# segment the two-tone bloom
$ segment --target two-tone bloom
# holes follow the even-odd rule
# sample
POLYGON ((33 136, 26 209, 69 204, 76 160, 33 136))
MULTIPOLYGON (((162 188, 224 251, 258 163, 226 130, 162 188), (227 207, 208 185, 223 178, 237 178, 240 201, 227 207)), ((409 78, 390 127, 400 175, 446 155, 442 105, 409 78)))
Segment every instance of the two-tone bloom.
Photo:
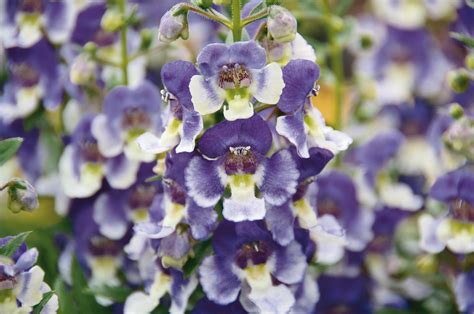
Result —
POLYGON ((207 46, 202 50, 197 59, 197 63, 201 74, 193 76, 190 83, 190 90, 195 110, 202 115, 212 114, 220 110, 226 100, 228 102, 224 107, 224 116, 227 120, 246 119, 252 117, 254 111, 251 101, 252 97, 264 104, 277 104, 284 85, 280 66, 275 63, 266 64, 266 51, 255 42, 249 42, 239 42, 229 45, 215 43, 207 46))
POLYGON ((63 88, 60 82, 60 72, 59 61, 52 45, 45 40, 41 40, 33 46, 28 48, 22 48, 16 47, 7 49, 9 79, 4 88, 4 92, 0 100, 0 119, 9 124, 16 119, 28 116, 37 108, 41 99, 45 108, 52 110, 56 108, 60 105, 63 95, 63 88))
POLYGON ((436 218, 428 214, 423 214, 419 220, 419 226, 421 235, 420 242, 420 246, 425 250, 432 253, 436 253, 440 252, 446 247, 456 253, 465 254, 474 252, 474 199, 472 191, 474 190, 474 173, 469 165, 458 169, 441 176, 435 183, 431 189, 430 196, 435 199, 448 205, 449 209, 448 213, 440 216, 436 218))
POLYGON ((6 47, 30 47, 39 41, 43 36, 43 30, 45 30, 49 39, 55 43, 64 42, 70 34, 74 25, 76 11, 72 2, 60 1, 24 0, 18 1, 12 0, 2 1, 0 8, 0 25, 2 29, 0 37, 6 47))
MULTIPOLYGON (((16 251, 10 256, 0 256, 0 313, 30 313, 33 309, 43 298, 44 293, 51 291, 50 287, 43 281, 45 273, 39 266, 35 265, 38 257, 38 251, 36 248, 28 249, 23 242, 16 251)), ((45 304, 41 313, 48 314, 56 313, 58 309, 58 299, 57 295, 53 295, 51 299, 45 304)), ((0 248, 6 245, 13 237, 0 238, 0 248)))
POLYGON ((284 137, 296 147, 299 155, 304 158, 308 158, 309 154, 308 149, 312 147, 319 147, 327 149, 331 151, 335 154, 348 148, 352 141, 347 135, 326 125, 323 116, 317 109, 312 106, 310 97, 314 95, 315 89, 315 83, 319 76, 319 66, 313 62, 308 60, 291 60, 283 69, 283 78, 285 83, 285 87, 277 105, 280 110, 286 114, 277 118, 276 129, 278 133, 284 137))
POLYGON ((226 188, 230 188, 230 197, 224 199, 223 206, 223 214, 226 219, 232 221, 257 220, 265 218, 266 204, 277 206, 284 204, 296 191, 298 172, 295 163, 289 150, 281 150, 273 154, 269 159, 266 155, 272 146, 272 134, 266 122, 260 116, 256 115, 249 119, 242 119, 234 121, 225 121, 218 124, 206 131, 198 143, 198 148, 203 156, 196 156, 190 162, 186 170, 186 184, 189 196, 201 207, 213 207, 222 197, 226 188), (260 190, 256 195, 256 188, 260 190))
POLYGON ((156 196, 151 205, 149 219, 135 226, 135 231, 139 233, 143 233, 148 237, 154 239, 164 238, 174 233, 183 234, 183 226, 189 226, 193 238, 200 240, 206 238, 214 226, 217 219, 217 214, 214 210, 214 206, 206 207, 200 207, 189 195, 185 183, 185 171, 190 161, 195 155, 191 153, 169 153, 166 158, 165 165, 166 169, 162 180, 163 184, 163 193, 156 196))
POLYGON ((240 302, 248 312, 288 313, 295 303, 295 297, 289 286, 302 282, 307 265, 305 256, 300 245, 295 240, 286 246, 281 246, 272 241, 270 233, 266 230, 261 222, 242 222, 237 224, 225 221, 221 223, 215 233, 213 241, 214 255, 207 257, 203 262, 199 270, 200 282, 208 299, 220 305, 229 304, 236 300, 240 292, 240 302))
POLYGON ((92 133, 97 140, 98 148, 99 152, 104 156, 109 158, 118 156, 123 152, 127 158, 132 160, 149 162, 155 160, 155 155, 141 151, 136 141, 138 137, 148 131, 154 133, 160 132, 162 127, 161 112, 161 99, 159 91, 152 83, 146 81, 134 88, 119 86, 113 89, 104 99, 103 112, 96 117, 92 124, 92 133))
POLYGON ((158 137, 153 134, 148 132, 140 136, 137 140, 140 147, 146 152, 155 154, 164 152, 177 145, 176 152, 193 152, 195 145, 195 140, 203 128, 203 121, 201 116, 194 110, 189 89, 189 85, 192 77, 198 74, 197 70, 192 63, 183 61, 176 61, 164 65, 161 72, 161 77, 165 88, 162 92, 162 100, 169 105, 166 113, 165 130, 158 137))
POLYGON ((66 147, 60 160, 59 168, 61 181, 63 185, 64 193, 71 198, 82 198, 91 196, 101 188, 104 176, 111 186, 118 189, 124 189, 129 187, 135 182, 139 166, 139 162, 130 160, 123 154, 118 154, 114 157, 108 158, 103 155, 99 149, 99 143, 92 133, 93 123, 97 116, 91 115, 87 115, 82 118, 71 137, 71 142, 66 147))

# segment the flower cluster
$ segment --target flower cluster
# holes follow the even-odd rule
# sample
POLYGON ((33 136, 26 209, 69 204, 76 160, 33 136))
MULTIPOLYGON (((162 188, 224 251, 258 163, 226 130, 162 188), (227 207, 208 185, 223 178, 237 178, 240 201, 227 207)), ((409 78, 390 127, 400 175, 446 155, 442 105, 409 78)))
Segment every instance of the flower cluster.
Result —
POLYGON ((28 227, 37 229, 31 241, 38 249, 26 249, 25 234, 0 239, 0 313, 47 313, 80 311, 126 313, 369 313, 412 312, 445 313, 474 311, 474 264, 474 10, 470 1, 374 0, 366 7, 355 1, 293 1, 287 9, 275 0, 196 0, 185 2, 170 0, 61 1, 43 0, 7 0, 0 8, 0 237, 28 227))

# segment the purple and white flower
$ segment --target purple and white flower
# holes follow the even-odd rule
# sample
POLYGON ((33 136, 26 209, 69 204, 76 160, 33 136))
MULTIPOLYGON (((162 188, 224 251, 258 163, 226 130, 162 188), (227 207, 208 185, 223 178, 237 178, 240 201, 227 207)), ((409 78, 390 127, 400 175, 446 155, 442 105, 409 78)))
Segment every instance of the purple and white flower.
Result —
POLYGON ((285 247, 279 245, 272 240, 269 232, 265 230, 261 222, 242 222, 237 224, 225 221, 221 223, 214 235, 213 246, 215 254, 206 258, 199 269, 200 282, 208 299, 218 304, 224 305, 234 302, 240 294, 240 302, 246 310, 251 312, 258 311, 276 313, 288 313, 295 303, 295 297, 289 286, 302 282, 307 265, 305 256, 300 245, 294 241, 285 247))
POLYGON ((43 38, 43 30, 47 33, 48 38, 55 43, 61 43, 67 40, 74 26, 76 14, 75 4, 73 2, 61 1, 25 0, 18 1, 12 0, 5 0, 0 5, 0 27, 3 29, 0 35, 0 39, 7 48, 14 47, 31 47, 43 38))
POLYGON ((82 198, 92 196, 101 188, 104 176, 111 186, 118 189, 125 189, 131 186, 135 182, 139 166, 139 162, 133 160, 129 160, 124 154, 117 154, 116 156, 108 158, 103 155, 99 148, 99 143, 92 133, 93 122, 97 117, 90 115, 86 115, 80 122, 72 135, 70 144, 66 147, 61 158, 59 166, 60 176, 64 191, 67 196, 73 198, 82 198))
POLYGON ((146 81, 135 88, 131 88, 123 86, 116 87, 104 98, 103 112, 96 117, 92 124, 92 133, 97 140, 99 153, 108 158, 116 157, 123 153, 129 160, 149 162, 155 160, 155 155, 150 153, 143 152, 139 147, 136 141, 138 137, 148 131, 154 133, 160 132, 162 127, 161 112, 161 104, 159 90, 151 83, 146 81))
POLYGON ((276 206, 284 204, 296 191, 297 181, 299 174, 291 154, 288 150, 281 150, 273 154, 269 159, 266 155, 272 146, 272 134, 266 122, 259 116, 255 114, 251 119, 221 122, 205 132, 198 144, 198 149, 204 155, 194 157, 190 162, 186 170, 186 185, 190 196, 200 207, 213 207, 222 197, 226 187, 230 189, 230 197, 223 200, 223 214, 226 219, 232 221, 257 220, 265 218, 266 204, 276 206), (258 197, 254 191, 257 186, 262 197, 258 197))
MULTIPOLYGON (((38 257, 38 252, 37 248, 27 249, 24 243, 9 257, 5 256, 0 256, 0 292, 2 295, 0 302, 0 313, 30 313, 33 309, 43 298, 43 294, 51 291, 50 287, 43 281, 45 273, 41 267, 35 265, 38 257)), ((54 294, 50 300, 45 305, 41 313, 48 314, 56 313, 58 309, 58 297, 54 294)), ((0 238, 0 247, 5 246, 13 237, 0 238)))
POLYGON ((240 42, 229 45, 215 43, 207 46, 202 50, 197 59, 197 63, 201 74, 193 76, 190 83, 190 90, 195 110, 202 115, 212 114, 220 110, 226 100, 228 104, 224 106, 224 115, 227 120, 245 119, 252 117, 253 113, 252 97, 264 104, 277 104, 284 85, 280 66, 275 63, 266 64, 266 51, 255 42, 248 42, 240 42))
POLYGON ((63 98, 63 88, 60 82, 60 74, 59 61, 53 47, 45 40, 41 40, 33 46, 29 48, 18 48, 18 47, 7 49, 8 63, 8 67, 10 79, 5 85, 3 94, 0 98, 0 119, 9 124, 16 119, 25 117, 32 113, 38 106, 41 100, 46 108, 50 110, 55 109, 59 106, 63 98))
POLYGON ((296 146, 299 155, 304 158, 308 158, 309 154, 308 149, 312 147, 319 147, 327 149, 335 154, 348 148, 352 141, 347 135, 326 125, 322 114, 315 108, 311 104, 310 97, 314 95, 315 89, 314 85, 319 76, 319 67, 313 62, 306 60, 292 60, 283 68, 283 78, 285 83, 285 87, 277 105, 280 110, 286 114, 277 118, 276 128, 277 132, 289 141, 296 146))
POLYGON ((203 121, 201 116, 194 110, 189 89, 189 85, 192 77, 198 74, 197 70, 192 63, 183 61, 176 61, 167 64, 162 68, 161 77, 165 88, 162 92, 162 98, 164 102, 168 104, 166 116, 165 130, 158 137, 153 134, 148 132, 140 136, 137 140, 138 144, 145 152, 155 154, 164 152, 177 145, 176 150, 177 153, 186 152, 193 152, 195 145, 195 140, 203 128, 203 121))

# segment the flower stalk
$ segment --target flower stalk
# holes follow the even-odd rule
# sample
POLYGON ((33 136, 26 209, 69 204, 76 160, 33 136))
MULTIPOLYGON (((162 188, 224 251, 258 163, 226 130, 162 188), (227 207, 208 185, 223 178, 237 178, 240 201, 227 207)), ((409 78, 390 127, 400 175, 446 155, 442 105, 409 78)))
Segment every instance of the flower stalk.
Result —
POLYGON ((241 16, 241 1, 239 0, 232 0, 232 25, 233 41, 236 42, 241 40, 242 29, 241 16))

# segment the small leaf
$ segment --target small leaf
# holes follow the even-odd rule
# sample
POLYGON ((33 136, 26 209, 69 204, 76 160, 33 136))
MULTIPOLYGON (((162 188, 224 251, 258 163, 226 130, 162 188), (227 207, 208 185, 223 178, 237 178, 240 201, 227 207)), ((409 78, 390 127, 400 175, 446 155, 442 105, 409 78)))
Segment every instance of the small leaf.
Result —
POLYGON ((451 31, 450 36, 453 38, 461 42, 465 45, 470 48, 474 48, 474 38, 471 37, 460 33, 452 32, 451 31))
POLYGON ((90 295, 104 297, 119 303, 125 302, 128 296, 133 292, 130 288, 126 287, 116 286, 117 287, 109 286, 105 285, 100 287, 89 287, 84 290, 84 293, 90 295))
POLYGON ((262 1, 261 3, 257 5, 252 9, 248 15, 249 16, 259 13, 264 10, 266 9, 266 5, 265 1, 262 1))
POLYGON ((194 247, 195 257, 187 261, 183 267, 184 278, 188 278, 194 273, 201 263, 205 257, 209 256, 212 253, 213 249, 211 243, 211 239, 207 240, 199 243, 194 247))
POLYGON ((23 141, 23 139, 19 137, 14 137, 16 138, 11 138, 0 141, 0 166, 1 166, 7 162, 10 158, 12 158, 19 148, 21 144, 23 141))
POLYGON ((43 297, 39 304, 36 305, 33 309, 32 313, 35 314, 40 314, 43 309, 45 306, 53 296, 55 294, 54 291, 50 291, 43 294, 43 297))
POLYGON ((25 241, 31 232, 29 230, 28 232, 24 232, 12 237, 8 242, 1 247, 0 248, 0 256, 2 256, 11 257, 25 241))

